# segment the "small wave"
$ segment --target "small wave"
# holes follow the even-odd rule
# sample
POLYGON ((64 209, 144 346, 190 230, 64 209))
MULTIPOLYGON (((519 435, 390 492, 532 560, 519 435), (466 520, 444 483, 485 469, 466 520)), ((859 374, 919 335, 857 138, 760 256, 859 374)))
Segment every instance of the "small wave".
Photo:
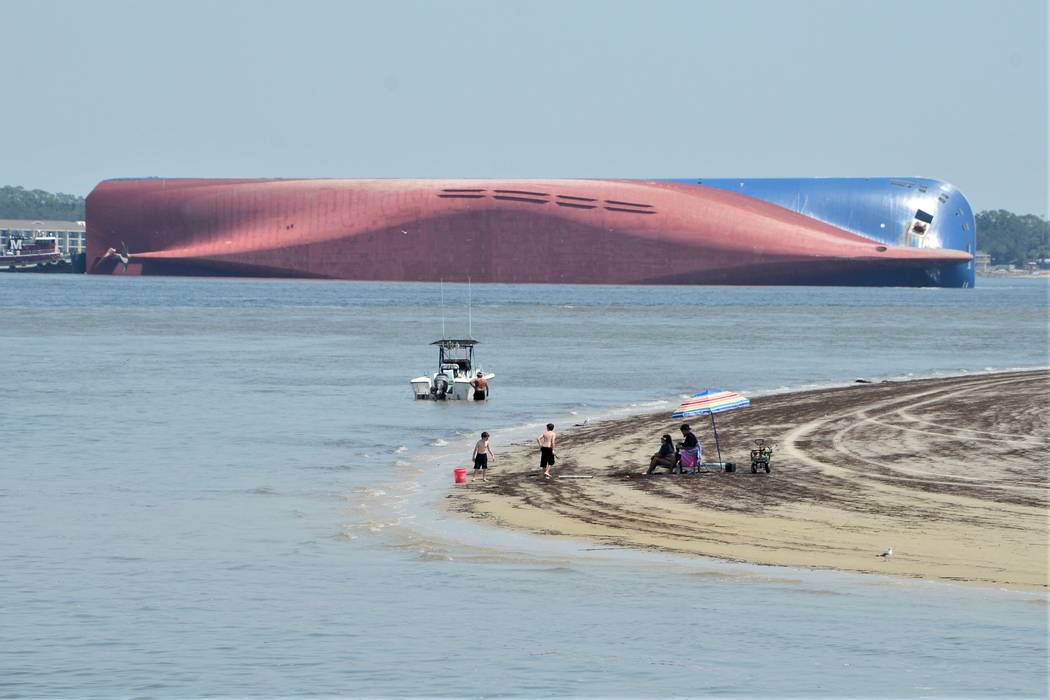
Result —
POLYGON ((417 558, 419 561, 451 561, 454 559, 446 552, 421 550, 417 558))
POLYGON ((329 447, 348 448, 358 446, 359 442, 352 439, 335 439, 324 441, 322 444, 329 447))
POLYGON ((665 400, 653 400, 655 401, 641 402, 633 405, 642 408, 653 408, 666 405, 668 402, 665 400))
POLYGON ((447 446, 448 442, 443 439, 439 438, 429 443, 430 446, 437 447, 447 446))
POLYGON ((382 532, 385 528, 396 528, 402 526, 402 518, 396 518, 398 519, 383 521, 370 521, 357 526, 366 529, 371 532, 376 533, 382 532))
POLYGON ((412 463, 408 461, 399 459, 394 462, 394 465, 398 467, 408 467, 412 466, 412 463))
POLYGON ((398 447, 395 451, 397 453, 402 453, 407 451, 409 449, 405 446, 403 445, 398 447))
POLYGON ((718 570, 689 571, 683 575, 691 578, 696 578, 719 583, 749 583, 765 585, 790 586, 797 586, 802 584, 802 580, 790 578, 773 576, 761 573, 741 571, 718 570))
POLYGON ((850 596, 851 594, 844 591, 839 591, 827 589, 812 589, 801 587, 785 587, 781 589, 784 592, 801 595, 820 597, 833 597, 850 596))
POLYGON ((305 468, 318 471, 344 471, 353 469, 352 465, 344 464, 339 464, 337 465, 318 465, 307 467, 305 468))
POLYGON ((566 566, 555 566, 553 567, 542 568, 538 570, 543 573, 566 574, 573 574, 578 573, 574 568, 566 566))

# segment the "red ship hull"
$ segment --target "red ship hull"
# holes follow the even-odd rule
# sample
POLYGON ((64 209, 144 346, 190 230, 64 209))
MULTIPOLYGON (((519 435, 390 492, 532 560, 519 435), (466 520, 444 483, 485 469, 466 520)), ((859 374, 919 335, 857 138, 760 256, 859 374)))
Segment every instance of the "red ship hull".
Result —
POLYGON ((88 272, 106 274, 211 274, 377 280, 430 281, 472 278, 476 282, 636 284, 798 284, 862 280, 883 270, 967 262, 971 256, 958 250, 887 245, 751 197, 709 187, 661 181, 627 180, 162 180, 106 180, 87 199, 88 272), (125 245, 131 255, 127 265, 103 251, 125 245))

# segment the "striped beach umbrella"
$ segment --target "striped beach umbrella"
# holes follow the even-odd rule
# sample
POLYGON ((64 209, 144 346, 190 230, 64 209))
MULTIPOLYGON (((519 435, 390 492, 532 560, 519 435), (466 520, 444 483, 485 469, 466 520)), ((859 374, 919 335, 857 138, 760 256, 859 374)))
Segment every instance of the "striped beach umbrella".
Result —
POLYGON ((738 408, 743 408, 750 405, 750 401, 737 392, 719 389, 717 390, 707 390, 693 395, 683 402, 672 414, 672 418, 679 419, 701 415, 710 414, 720 468, 722 468, 722 461, 718 434, 714 414, 738 408))
POLYGON ((692 396, 681 404, 672 414, 672 418, 684 418, 711 413, 716 413, 749 406, 750 401, 737 392, 724 390, 707 390, 692 396))

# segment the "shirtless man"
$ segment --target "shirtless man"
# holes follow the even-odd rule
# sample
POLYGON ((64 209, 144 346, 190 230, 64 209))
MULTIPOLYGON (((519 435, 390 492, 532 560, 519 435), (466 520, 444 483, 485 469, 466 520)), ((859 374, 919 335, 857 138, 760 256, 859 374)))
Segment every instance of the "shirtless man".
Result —
POLYGON ((544 479, 551 480, 551 467, 555 462, 555 447, 557 435, 554 431, 554 424, 548 423, 546 427, 547 429, 537 440, 541 450, 540 468, 544 470, 544 479))
POLYGON ((475 378, 471 379, 470 384, 474 388, 473 401, 483 401, 487 399, 488 387, 487 379, 485 380, 482 372, 478 371, 475 378))
POLYGON ((488 458, 494 456, 489 445, 489 432, 483 432, 480 438, 475 445, 472 457, 474 464, 474 472, 472 477, 472 481, 478 478, 479 470, 482 475, 480 480, 487 481, 486 472, 488 464, 488 458))

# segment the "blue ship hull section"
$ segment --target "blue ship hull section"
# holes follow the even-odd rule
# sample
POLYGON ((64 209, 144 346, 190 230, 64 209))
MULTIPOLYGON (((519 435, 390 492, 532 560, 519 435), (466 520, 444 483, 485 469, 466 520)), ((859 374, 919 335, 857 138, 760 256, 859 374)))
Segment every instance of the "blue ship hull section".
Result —
MULTIPOLYGON (((747 195, 882 243, 900 246, 955 249, 973 255, 976 249, 976 224, 970 204, 959 190, 948 183, 928 178, 907 177, 903 178, 808 178, 668 179, 669 182, 691 183, 747 195)), ((888 270, 867 284, 911 286, 973 287, 975 279, 974 261, 966 263, 934 266, 920 270, 888 270)), ((832 283, 858 284, 859 280, 852 278, 832 283)))

